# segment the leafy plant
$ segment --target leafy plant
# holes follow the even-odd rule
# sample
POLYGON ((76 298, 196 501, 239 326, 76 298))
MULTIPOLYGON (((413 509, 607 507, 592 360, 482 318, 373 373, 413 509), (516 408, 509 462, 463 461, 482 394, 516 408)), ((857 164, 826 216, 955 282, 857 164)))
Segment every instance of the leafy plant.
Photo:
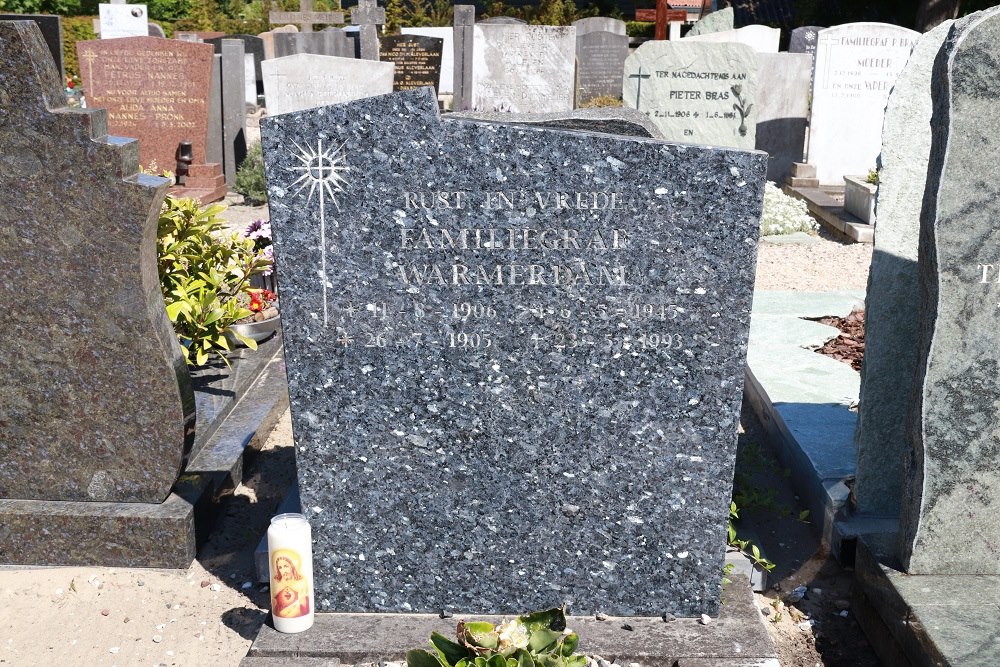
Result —
POLYGON ((871 169, 868 173, 866 180, 867 183, 873 185, 879 185, 879 177, 877 169, 871 169))
POLYGON ((752 561, 753 565, 769 572, 777 565, 762 556, 758 547, 747 540, 739 539, 733 522, 739 518, 738 509, 735 502, 731 502, 730 505, 728 526, 727 527, 727 543, 731 546, 737 548, 752 561))
POLYGON ((498 626, 485 622, 459 622, 457 628, 457 643, 438 633, 432 633, 430 640, 433 650, 414 649, 406 653, 407 667, 586 667, 587 657, 574 653, 580 637, 566 627, 565 611, 562 607, 548 610, 536 612, 505 621, 498 626))
POLYGON ((256 349, 256 342, 229 329, 232 324, 252 314, 251 310, 240 305, 240 295, 256 292, 250 285, 250 277, 263 273, 271 264, 254 246, 254 241, 234 232, 230 232, 217 214, 225 209, 219 205, 201 209, 197 200, 169 196, 165 198, 158 225, 158 270, 167 313, 174 327, 188 365, 203 365, 214 355, 229 364, 222 352, 230 349, 226 337, 227 332, 251 349, 256 349))
POLYGON ((261 142, 254 142, 248 149, 246 156, 237 172, 234 185, 234 189, 245 197, 249 205, 259 205, 267 202, 266 184, 261 142))
POLYGON ((614 107, 622 107, 623 103, 620 97, 606 95, 604 96, 598 96, 584 102, 579 105, 580 108, 591 108, 614 107))

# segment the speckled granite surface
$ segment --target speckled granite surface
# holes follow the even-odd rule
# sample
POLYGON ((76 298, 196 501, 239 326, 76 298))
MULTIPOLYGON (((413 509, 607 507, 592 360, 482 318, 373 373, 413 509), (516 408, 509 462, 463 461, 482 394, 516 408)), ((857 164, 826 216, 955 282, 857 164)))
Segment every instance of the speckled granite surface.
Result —
POLYGON ((163 502, 182 468, 186 416, 195 413, 188 374, 165 311, 158 281, 155 248, 156 222, 167 181, 138 175, 138 143, 108 136, 105 111, 66 109, 62 83, 34 23, 2 22, 0 26, 0 277, 0 340, 0 499, 163 502))
POLYGON ((935 62, 931 85, 934 94, 931 152, 920 224, 919 260, 921 307, 914 398, 909 425, 912 452, 904 473, 900 554, 906 572, 913 574, 1000 574, 1000 525, 996 520, 996 505, 1000 490, 1000 460, 998 456, 997 406, 1000 401, 1000 374, 995 338, 1000 297, 1000 263, 995 252, 1000 240, 1000 188, 992 177, 999 145, 995 104, 1000 88, 997 66, 1000 8, 992 8, 955 21, 935 62))
POLYGON ((440 119, 429 88, 265 119, 262 123, 302 501, 313 527, 318 611, 433 611, 449 606, 477 613, 507 613, 569 602, 578 614, 687 615, 717 612, 749 319, 766 154, 599 135, 440 119))
POLYGON ((529 113, 483 112, 471 111, 448 114, 449 120, 459 119, 525 125, 558 129, 598 132, 640 137, 663 138, 662 134, 647 115, 637 110, 623 107, 596 108, 576 109, 564 112, 529 113))

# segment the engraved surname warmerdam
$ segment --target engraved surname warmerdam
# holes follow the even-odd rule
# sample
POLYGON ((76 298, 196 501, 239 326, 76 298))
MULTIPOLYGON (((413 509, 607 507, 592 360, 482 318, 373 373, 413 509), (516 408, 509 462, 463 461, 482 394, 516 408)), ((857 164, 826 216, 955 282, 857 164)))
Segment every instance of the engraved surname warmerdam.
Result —
MULTIPOLYGON (((492 227, 488 223, 482 226, 447 227, 438 225, 404 226, 399 229, 399 250, 406 252, 425 250, 517 252, 526 254, 525 261, 490 264, 466 263, 457 257, 447 264, 432 262, 398 264, 399 277, 405 285, 581 286, 586 285, 625 287, 630 286, 625 266, 621 264, 588 263, 577 257, 582 250, 597 253, 618 251, 628 247, 629 239, 626 230, 616 228, 585 231, 569 227, 492 227), (565 251, 574 258, 562 263, 539 263, 530 261, 530 253, 541 251, 565 251)), ((402 203, 405 210, 449 209, 475 211, 529 210, 543 212, 561 209, 607 211, 625 210, 626 204, 620 192, 499 191, 478 193, 437 191, 433 192, 403 192, 402 203)))
POLYGON ((311 146, 304 148, 295 143, 298 153, 291 153, 302 164, 288 169, 302 173, 291 186, 299 186, 292 196, 297 196, 308 188, 307 207, 312 200, 314 193, 318 193, 320 232, 321 265, 319 273, 322 287, 323 301, 323 318, 324 326, 328 326, 329 321, 327 292, 328 288, 326 246, 326 231, 325 210, 327 196, 337 210, 341 210, 335 196, 343 191, 347 181, 341 174, 349 170, 342 144, 335 148, 323 149, 323 138, 318 138, 315 149, 311 146))

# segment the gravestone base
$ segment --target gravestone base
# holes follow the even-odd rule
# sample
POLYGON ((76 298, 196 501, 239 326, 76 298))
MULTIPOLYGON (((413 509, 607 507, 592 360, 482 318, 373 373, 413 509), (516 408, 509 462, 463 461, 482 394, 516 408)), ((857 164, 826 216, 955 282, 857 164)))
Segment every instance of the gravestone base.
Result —
POLYGON ((891 665, 984 667, 1000 665, 1000 631, 996 623, 996 611, 1000 603, 1000 575, 909 575, 900 571, 899 566, 864 540, 859 540, 855 565, 855 583, 851 609, 883 664, 891 665))
POLYGON ((784 193, 805 201, 810 212, 820 224, 840 240, 857 243, 874 243, 874 226, 866 223, 856 216, 846 211, 844 207, 844 186, 802 187, 786 185, 782 187, 784 193))
POLYGON ((176 197, 188 197, 198 199, 204 204, 222 200, 226 195, 228 190, 221 164, 215 163, 191 165, 183 186, 173 186, 169 192, 176 197))
POLYGON ((199 424, 199 432, 205 435, 204 442, 195 441, 195 454, 164 503, 53 501, 0 499, 0 565, 40 565, 173 568, 186 570, 195 556, 197 547, 206 540, 217 517, 220 493, 234 487, 242 478, 243 451, 258 437, 265 438, 288 405, 281 336, 261 345, 256 354, 243 352, 232 373, 213 373, 211 378, 195 379, 199 419, 215 416, 217 423, 199 424))
MULTIPOLYGON (((703 626, 698 619, 683 618, 665 622, 660 617, 611 617, 601 622, 592 617, 569 617, 567 625, 581 636, 579 652, 624 664, 636 662, 649 667, 670 667, 674 665, 711 665, 715 667, 778 667, 777 653, 754 601, 749 582, 744 575, 730 575, 731 583, 724 585, 719 617, 703 626)), ((403 660, 407 650, 428 646, 432 630, 453 638, 458 620, 486 620, 498 624, 500 616, 466 616, 456 612, 446 620, 432 614, 317 614, 313 628, 300 634, 280 634, 268 624, 263 625, 242 665, 263 667, 295 664, 292 660, 305 658, 352 664, 403 660)))

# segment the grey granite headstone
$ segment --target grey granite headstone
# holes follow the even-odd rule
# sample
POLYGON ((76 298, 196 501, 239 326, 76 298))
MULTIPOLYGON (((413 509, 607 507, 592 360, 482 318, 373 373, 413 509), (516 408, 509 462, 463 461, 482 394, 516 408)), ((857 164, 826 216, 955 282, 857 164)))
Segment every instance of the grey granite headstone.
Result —
POLYGON ((147 28, 148 36, 150 36, 162 38, 166 38, 166 36, 162 26, 154 22, 148 22, 147 28))
POLYGON ((601 107, 597 108, 576 109, 566 112, 554 112, 538 114, 516 114, 501 112, 454 112, 448 118, 476 120, 514 124, 521 124, 556 129, 597 132, 637 137, 662 138, 662 134, 646 115, 636 110, 622 107, 601 107))
POLYGON ((901 559, 907 572, 914 574, 1000 574, 1000 527, 996 510, 1000 489, 1000 466, 997 407, 1000 402, 1000 364, 996 338, 1000 298, 997 251, 1000 240, 1000 183, 990 175, 996 171, 1000 141, 995 104, 1000 92, 997 62, 1000 56, 1000 8, 993 8, 955 22, 935 62, 931 87, 934 92, 931 148, 926 191, 921 214, 919 261, 921 302, 916 385, 909 421, 912 450, 905 471, 900 538, 901 559))
POLYGON ((12 14, 0 13, 0 21, 13 21, 28 20, 32 21, 37 25, 50 52, 62 80, 65 80, 63 48, 63 35, 60 16, 43 14, 12 14))
POLYGON ((682 40, 677 42, 661 41, 647 41, 627 58, 623 80, 623 99, 625 106, 644 111, 669 140, 708 145, 754 148, 758 112, 755 99, 758 64, 757 55, 750 47, 742 44, 707 44, 682 40))
POLYGON ((855 441, 857 460, 854 494, 858 513, 898 517, 902 490, 903 462, 908 455, 909 445, 905 427, 916 368, 918 334, 916 316, 920 307, 917 261, 921 206, 924 196, 931 142, 932 89, 931 84, 932 66, 951 27, 950 19, 920 38, 888 98, 879 163, 879 184, 876 196, 877 220, 866 300, 865 343, 855 441))
POLYGON ((381 38, 380 60, 395 64, 394 90, 407 90, 419 87, 430 86, 436 88, 440 79, 443 47, 444 41, 439 38, 415 35, 392 35, 381 38))
POLYGON ((471 109, 473 97, 472 91, 473 83, 473 47, 475 16, 475 5, 454 5, 454 70, 453 93, 453 110, 458 111, 471 109))
POLYGON ((886 100, 920 33, 894 25, 875 23, 853 23, 820 30, 815 60, 808 155, 808 162, 815 166, 821 184, 843 186, 843 176, 864 176, 874 168, 881 145, 882 124, 886 100))
POLYGON ((139 175, 138 142, 107 137, 107 111, 67 109, 63 83, 37 27, 31 22, 0 22, 0 215, 0 300, 9 306, 0 311, 0 328, 5 334, 0 361, 0 499, 162 502, 179 476, 185 451, 185 427, 194 412, 189 376, 166 313, 159 285, 155 244, 158 215, 167 180, 139 175))
POLYGON ((385 9, 377 5, 377 0, 359 0, 351 10, 350 16, 352 25, 359 26, 360 59, 378 61, 379 53, 378 26, 386 24, 386 14, 385 9))
POLYGON ((496 24, 483 25, 479 23, 474 26, 472 84, 472 109, 484 111, 535 112, 566 111, 574 107, 575 28, 559 26, 496 24))
POLYGON ((222 39, 238 39, 242 41, 244 45, 244 52, 247 54, 252 54, 254 59, 254 74, 258 82, 262 82, 262 76, 260 68, 260 64, 264 59, 264 42, 259 36, 244 34, 235 34, 222 37, 205 40, 205 42, 213 44, 216 54, 222 54, 221 43, 222 39))
POLYGON ((291 56, 266 60, 262 64, 268 113, 274 115, 338 103, 391 92, 393 85, 394 67, 393 63, 307 54, 299 54, 291 56))
POLYGON ((282 298, 282 312, 302 505, 313 527, 318 611, 436 612, 444 608, 507 613, 568 602, 579 613, 699 615, 717 613, 765 170, 765 155, 596 134, 440 119, 431 90, 427 88, 263 120, 262 133, 282 298))
POLYGON ((627 36, 627 24, 621 20, 608 17, 587 17, 574 21, 571 25, 576 28, 577 37, 593 32, 609 32, 618 35, 627 36))
POLYGON ((818 39, 818 32, 825 28, 818 26, 802 26, 791 31, 788 52, 793 53, 806 53, 815 56, 818 39))
POLYGON ((354 58, 356 49, 355 40, 338 28, 308 33, 278 32, 273 33, 275 57, 284 57, 299 54, 309 54, 347 58, 354 58))
POLYGON ((768 180, 781 184, 791 175, 792 163, 804 161, 806 127, 808 120, 810 87, 812 74, 812 57, 807 54, 789 53, 758 53, 758 75, 756 100, 757 112, 755 147, 769 154, 768 167, 768 180))
POLYGON ((726 7, 710 13, 694 23, 686 36, 694 36, 708 34, 714 32, 726 31, 734 29, 734 11, 732 7, 726 7))
POLYGON ((577 79, 576 98, 578 106, 596 97, 608 96, 620 99, 622 92, 622 79, 625 61, 629 54, 629 40, 627 36, 601 31, 578 34, 576 42, 577 66, 577 79))
POLYGON ((686 36, 683 41, 693 41, 705 43, 739 43, 749 45, 756 53, 778 53, 781 33, 780 29, 762 25, 749 25, 741 28, 686 36))
POLYGON ((243 48, 244 42, 238 39, 225 39, 221 44, 221 82, 223 150, 223 166, 226 183, 230 188, 235 184, 236 173, 247 154, 246 127, 246 66, 243 48))
POLYGON ((497 16, 495 17, 491 17, 478 22, 482 24, 495 25, 526 25, 527 22, 519 18, 507 16, 497 16))

